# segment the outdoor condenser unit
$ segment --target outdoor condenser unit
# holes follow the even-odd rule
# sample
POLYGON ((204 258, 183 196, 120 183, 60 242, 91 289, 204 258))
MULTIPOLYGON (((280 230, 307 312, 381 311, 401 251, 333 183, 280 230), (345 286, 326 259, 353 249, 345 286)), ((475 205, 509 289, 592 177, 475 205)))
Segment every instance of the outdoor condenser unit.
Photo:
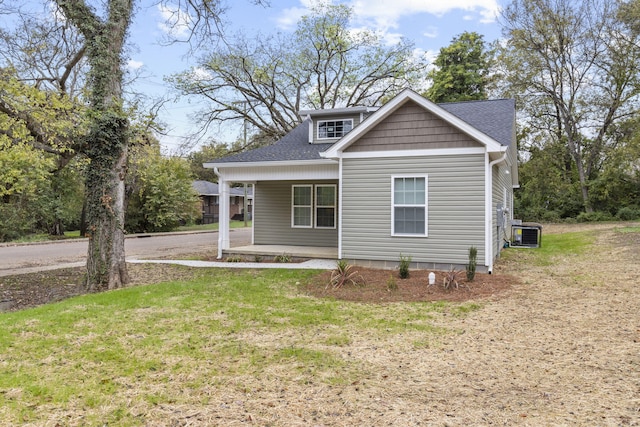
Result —
POLYGON ((541 246, 542 225, 535 223, 524 223, 517 225, 512 225, 512 235, 511 246, 519 246, 532 248, 536 248, 541 246))

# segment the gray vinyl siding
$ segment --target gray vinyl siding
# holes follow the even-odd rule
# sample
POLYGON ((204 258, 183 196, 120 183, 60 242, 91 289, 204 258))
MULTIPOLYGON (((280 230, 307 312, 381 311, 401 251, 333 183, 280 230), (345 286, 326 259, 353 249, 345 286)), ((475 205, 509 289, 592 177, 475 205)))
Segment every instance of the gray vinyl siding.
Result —
POLYGON ((351 145, 346 151, 352 152, 397 150, 448 148, 458 148, 481 147, 479 143, 469 138, 469 136, 424 109, 413 102, 408 102, 351 145))
POLYGON ((254 218, 254 244, 310 246, 329 247, 338 247, 338 238, 337 223, 335 229, 297 228, 291 227, 291 201, 292 185, 305 184, 335 184, 337 189, 337 181, 261 181, 256 184, 254 199, 255 211, 254 218))
POLYGON ((313 127, 313 141, 316 143, 325 143, 337 141, 341 138, 332 138, 318 139, 318 122, 330 121, 339 120, 346 120, 353 119, 353 129, 360 124, 360 114, 351 115, 346 115, 342 116, 330 117, 314 118, 312 125, 313 127))
POLYGON ((468 262, 468 248, 473 245, 478 249, 478 265, 485 263, 484 244, 484 170, 484 154, 463 155, 354 159, 343 159, 342 258, 349 260, 389 261, 398 260, 400 254, 412 257, 413 262, 463 265, 468 262), (391 236, 391 177, 395 175, 408 176, 412 174, 428 176, 427 198, 428 202, 427 237, 409 237, 391 236))
POLYGON ((505 239, 510 241, 511 228, 509 220, 513 218, 511 210, 511 202, 513 195, 512 180, 510 175, 505 172, 510 168, 505 164, 493 167, 492 174, 492 226, 493 252, 494 258, 499 256, 502 247, 505 239), (498 227, 497 208, 499 204, 508 209, 509 209, 505 224, 505 230, 503 235, 498 235, 498 227), (505 200, 505 189, 507 197, 505 200))

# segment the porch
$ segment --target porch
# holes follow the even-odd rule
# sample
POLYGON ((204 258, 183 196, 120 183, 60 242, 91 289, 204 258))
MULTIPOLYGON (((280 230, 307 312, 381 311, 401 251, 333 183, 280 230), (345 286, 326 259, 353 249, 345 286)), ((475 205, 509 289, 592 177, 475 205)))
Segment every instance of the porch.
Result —
POLYGON ((263 256, 270 257, 285 254, 295 258, 335 259, 338 259, 338 249, 334 247, 318 247, 304 246, 282 245, 247 245, 245 246, 238 246, 223 250, 223 256, 235 255, 244 256, 263 256))

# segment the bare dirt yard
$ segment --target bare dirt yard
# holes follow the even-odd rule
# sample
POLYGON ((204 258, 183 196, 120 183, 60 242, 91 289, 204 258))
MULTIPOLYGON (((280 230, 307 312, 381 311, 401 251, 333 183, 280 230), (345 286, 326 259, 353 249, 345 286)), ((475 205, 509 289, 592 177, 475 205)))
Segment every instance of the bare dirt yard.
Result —
MULTIPOLYGON (((300 290, 318 296, 355 300, 368 304, 401 304, 405 301, 449 299, 475 303, 481 307, 457 316, 448 311, 431 314, 434 325, 451 331, 417 346, 420 337, 394 334, 384 338, 357 331, 344 331, 354 337, 349 345, 338 348, 340 357, 373 367, 371 376, 348 386, 332 386, 319 382, 311 384, 279 384, 275 376, 269 385, 263 379, 242 379, 249 396, 232 387, 215 391, 211 398, 240 403, 225 408, 224 423, 218 423, 221 409, 187 408, 181 413, 174 408, 157 407, 152 417, 160 425, 213 425, 414 426, 483 426, 487 425, 558 426, 640 426, 640 233, 618 233, 614 229, 618 224, 544 226, 543 236, 552 233, 592 230, 596 243, 584 253, 557 257, 545 266, 521 261, 528 256, 528 249, 508 249, 522 253, 499 261, 494 276, 479 275, 475 282, 456 293, 449 291, 434 295, 397 279, 401 292, 393 294, 386 289, 390 271, 361 271, 367 278, 367 286, 327 295, 324 280, 309 283, 300 290)), ((77 286, 80 269, 1 278, 0 301, 25 301, 11 309, 30 306, 80 293, 81 289, 77 286)), ((186 273, 166 266, 135 265, 130 268, 135 283, 148 283, 186 273)), ((416 281, 421 273, 412 272, 416 281)))

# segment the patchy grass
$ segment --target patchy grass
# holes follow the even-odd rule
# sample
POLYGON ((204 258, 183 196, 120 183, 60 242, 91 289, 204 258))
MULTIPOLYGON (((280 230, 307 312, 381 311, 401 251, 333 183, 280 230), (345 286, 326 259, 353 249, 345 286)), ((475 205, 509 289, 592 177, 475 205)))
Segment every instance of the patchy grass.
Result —
POLYGON ((514 247, 502 252, 502 256, 507 260, 517 258, 538 266, 550 266, 557 262, 559 257, 574 257, 583 254, 595 241, 595 231, 580 231, 578 232, 569 232, 558 234, 543 234, 540 247, 536 248, 522 248, 514 247))
MULTIPOLYGON (((312 298, 299 292, 295 284, 317 273, 285 270, 240 271, 199 270, 196 279, 133 287, 117 291, 86 295, 23 311, 0 314, 0 418, 5 424, 118 425, 144 425, 150 421, 141 415, 161 405, 207 405, 212 387, 231 387, 240 378, 266 378, 278 371, 279 381, 293 383, 350 384, 371 374, 367 365, 346 358, 338 351, 358 341, 362 334, 381 340, 400 334, 418 334, 424 342, 433 342, 444 330, 431 325, 429 313, 447 310, 449 305, 441 303, 396 304, 381 306, 312 298)), ((454 309, 458 316, 472 307, 454 309)))
POLYGON ((614 231, 618 233, 640 233, 640 226, 627 226, 625 227, 618 227, 614 228, 614 231))

